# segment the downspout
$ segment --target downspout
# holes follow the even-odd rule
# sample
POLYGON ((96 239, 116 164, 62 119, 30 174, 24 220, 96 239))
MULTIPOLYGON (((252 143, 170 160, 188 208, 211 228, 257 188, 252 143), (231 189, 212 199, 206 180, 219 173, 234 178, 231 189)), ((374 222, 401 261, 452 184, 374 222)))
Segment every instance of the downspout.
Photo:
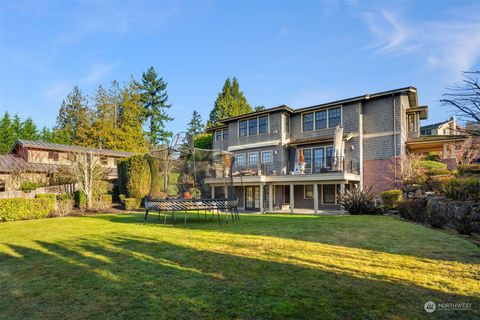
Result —
POLYGON ((364 175, 363 150, 363 102, 362 100, 359 104, 359 163, 360 183, 360 189, 364 188, 363 187, 364 175))
POLYGON ((396 181, 397 175, 397 152, 396 139, 397 135, 396 120, 396 101, 395 96, 396 95, 392 94, 393 102, 393 141, 394 161, 394 181, 396 181))

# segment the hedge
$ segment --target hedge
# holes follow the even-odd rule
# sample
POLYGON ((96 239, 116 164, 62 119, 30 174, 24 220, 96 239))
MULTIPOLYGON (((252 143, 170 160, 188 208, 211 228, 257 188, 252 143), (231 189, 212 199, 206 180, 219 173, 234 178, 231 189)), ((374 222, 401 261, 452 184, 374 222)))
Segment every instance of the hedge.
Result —
POLYGON ((121 194, 126 194, 128 197, 141 199, 149 193, 151 178, 149 163, 144 156, 137 155, 118 162, 118 176, 119 190, 121 194))
POLYGON ((80 190, 76 190, 74 194, 74 203, 76 208, 83 210, 86 208, 86 203, 87 201, 86 196, 84 192, 80 190))
POLYGON ((141 205, 141 201, 140 199, 132 198, 125 198, 123 202, 125 211, 126 210, 132 210, 139 209, 141 205))
POLYGON ((427 174, 431 175, 435 175, 450 174, 451 172, 448 168, 446 164, 441 162, 429 160, 422 160, 421 162, 420 160, 420 164, 427 172, 427 174))
POLYGON ((50 199, 55 200, 57 199, 57 195, 55 194, 38 194, 34 196, 36 197, 34 198, 41 199, 50 199))
POLYGON ((389 190, 381 193, 381 197, 384 208, 389 209, 394 209, 399 201, 403 200, 403 192, 400 190, 389 190))
POLYGON ((463 175, 468 174, 480 174, 480 164, 462 164, 464 165, 459 165, 457 169, 458 169, 459 174, 463 175))
POLYGON ((0 221, 12 221, 45 218, 49 216, 49 214, 55 210, 55 200, 46 198, 23 199, 21 198, 14 198, 10 199, 0 199, 0 221))
POLYGON ((480 178, 476 177, 468 177, 466 178, 456 178, 443 182, 441 186, 442 190, 447 197, 454 200, 466 201, 471 200, 476 201, 480 201, 480 178))

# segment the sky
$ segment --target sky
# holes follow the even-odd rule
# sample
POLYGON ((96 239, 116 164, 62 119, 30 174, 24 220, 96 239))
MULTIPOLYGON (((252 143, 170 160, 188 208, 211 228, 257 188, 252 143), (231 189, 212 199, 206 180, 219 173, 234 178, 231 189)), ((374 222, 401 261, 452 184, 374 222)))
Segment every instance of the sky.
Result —
POLYGON ((184 131, 193 111, 198 110, 206 121, 226 77, 237 77, 248 102, 253 106, 262 105, 268 108, 283 104, 296 108, 413 85, 418 89, 419 103, 429 105, 429 118, 424 124, 445 120, 452 114, 438 103, 446 87, 462 80, 462 71, 480 67, 480 3, 463 1, 376 2, 372 1, 264 1, 260 2, 208 1, 173 2, 149 1, 0 1, 0 115, 7 111, 24 119, 29 116, 40 126, 53 126, 62 101, 76 84, 90 97, 99 85, 108 87, 113 79, 125 84, 132 76, 140 80, 142 72, 153 66, 168 84, 169 101, 172 105, 169 113, 174 119, 167 127, 174 132, 184 131))

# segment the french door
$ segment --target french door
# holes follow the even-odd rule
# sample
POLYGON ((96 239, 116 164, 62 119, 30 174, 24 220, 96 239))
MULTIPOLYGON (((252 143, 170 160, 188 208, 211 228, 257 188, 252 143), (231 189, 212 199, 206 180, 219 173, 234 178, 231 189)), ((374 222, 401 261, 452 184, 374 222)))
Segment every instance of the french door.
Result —
POLYGON ((256 210, 260 209, 260 187, 258 186, 247 186, 246 188, 245 186, 246 194, 246 204, 245 208, 248 210, 256 210))

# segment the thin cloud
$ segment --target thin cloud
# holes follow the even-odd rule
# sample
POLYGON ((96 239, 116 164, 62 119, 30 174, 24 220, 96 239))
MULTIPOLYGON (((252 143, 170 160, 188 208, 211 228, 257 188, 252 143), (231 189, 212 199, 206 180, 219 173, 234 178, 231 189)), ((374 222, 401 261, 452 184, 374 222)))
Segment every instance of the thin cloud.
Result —
MULTIPOLYGON (((374 50, 378 53, 391 55, 406 54, 414 54, 420 56, 429 68, 442 69, 452 77, 457 78, 461 76, 461 72, 472 68, 480 57, 480 16, 472 15, 466 13, 461 17, 455 17, 450 20, 438 21, 431 21, 405 20, 385 10, 365 13, 362 17, 374 38, 372 43, 368 48, 374 50)), ((475 12, 475 10, 467 10, 464 12, 475 12)))
POLYGON ((53 99, 55 100, 66 96, 70 87, 70 83, 67 81, 63 81, 54 84, 48 88, 47 89, 44 93, 43 96, 48 99, 53 99))
POLYGON ((93 83, 97 82, 109 74, 110 74, 113 69, 118 65, 118 61, 113 63, 109 64, 100 63, 95 65, 90 71, 87 76, 85 76, 82 80, 82 82, 87 83, 93 83))

